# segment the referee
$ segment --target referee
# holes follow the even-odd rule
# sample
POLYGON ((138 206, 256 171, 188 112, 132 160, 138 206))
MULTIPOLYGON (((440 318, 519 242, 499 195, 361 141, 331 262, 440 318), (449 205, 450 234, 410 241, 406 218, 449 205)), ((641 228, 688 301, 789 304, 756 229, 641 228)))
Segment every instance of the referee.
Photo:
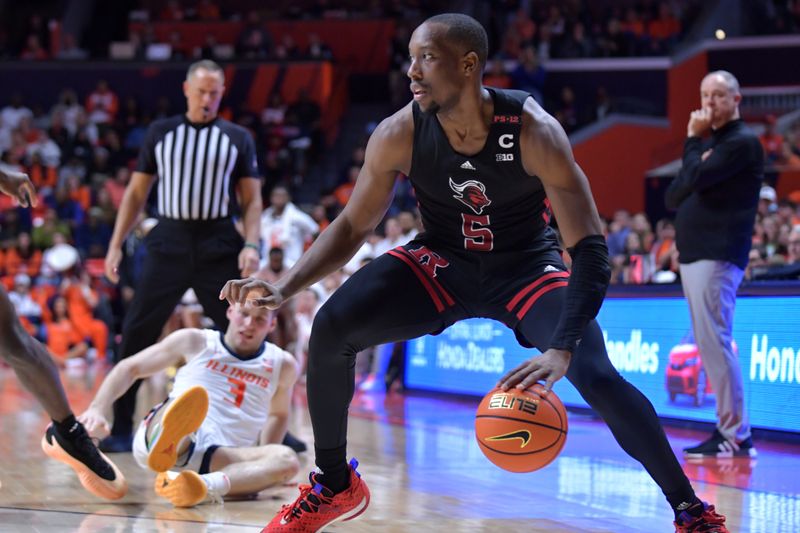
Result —
MULTIPOLYGON (((262 205, 254 142, 248 131, 217 116, 224 89, 224 71, 214 61, 202 60, 190 65, 183 87, 188 109, 186 113, 154 122, 149 128, 139 156, 137 167, 124 194, 105 261, 105 275, 116 284, 119 280, 118 269, 122 256, 122 245, 147 201, 152 185, 156 183, 158 223, 145 238, 147 253, 132 303, 125 317, 118 362, 155 343, 166 321, 187 289, 193 288, 208 317, 223 331, 227 326, 227 303, 218 299, 220 288, 226 280, 249 275, 258 269, 259 261, 259 225, 262 205), (241 217, 245 236, 244 240, 234 226, 233 215, 241 217)), ((108 451, 130 451, 137 383, 114 404, 114 422, 110 437, 102 445, 108 451)))

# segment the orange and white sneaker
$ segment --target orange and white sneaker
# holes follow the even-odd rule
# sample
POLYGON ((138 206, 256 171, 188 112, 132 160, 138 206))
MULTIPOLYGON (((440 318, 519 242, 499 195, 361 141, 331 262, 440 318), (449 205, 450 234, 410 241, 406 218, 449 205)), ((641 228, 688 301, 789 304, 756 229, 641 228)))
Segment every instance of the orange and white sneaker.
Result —
POLYGON ((262 531, 262 533, 314 533, 321 532, 330 525, 337 522, 350 520, 362 514, 366 509, 369 503, 370 497, 369 489, 357 471, 358 462, 354 457, 350 462, 350 486, 343 492, 335 494, 317 481, 318 473, 313 471, 309 476, 310 485, 300 485, 300 495, 293 504, 283 506, 279 512, 262 531))
POLYGON ((48 426, 41 442, 41 447, 46 455, 71 467, 78 476, 79 481, 86 490, 98 497, 111 500, 115 500, 123 497, 127 493, 128 487, 126 479, 114 463, 98 450, 81 423, 75 422, 69 432, 68 436, 61 435, 52 424, 48 426))
POLYGON ((168 500, 176 507, 186 508, 195 506, 207 500, 221 503, 223 498, 209 490, 207 484, 199 474, 193 471, 186 470, 179 472, 168 471, 157 474, 154 486, 155 492, 160 496, 168 500))
POLYGON ((176 463, 178 455, 178 448, 182 439, 198 430, 206 416, 208 408, 208 395, 205 389, 199 385, 190 388, 171 402, 167 407, 165 412, 148 443, 149 454, 147 460, 148 467, 156 472, 165 472, 176 463))

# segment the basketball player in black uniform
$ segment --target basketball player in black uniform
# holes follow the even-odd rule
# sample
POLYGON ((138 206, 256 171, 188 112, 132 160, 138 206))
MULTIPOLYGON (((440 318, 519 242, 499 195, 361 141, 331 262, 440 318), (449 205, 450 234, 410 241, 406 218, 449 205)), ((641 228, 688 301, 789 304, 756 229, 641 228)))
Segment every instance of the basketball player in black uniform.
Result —
MULTIPOLYGON (((4 288, 0 285, 0 358, 10 365, 21 382, 37 399, 51 418, 52 422, 47 428, 41 443, 44 452, 52 458, 62 462, 73 468, 85 489, 99 497, 109 499, 119 499, 127 493, 127 481, 115 465, 97 449, 82 424, 77 421, 68 403, 55 363, 44 346, 28 334, 19 320, 13 305, 4 288)), ((0 192, 17 199, 22 207, 35 206, 37 200, 34 187, 27 175, 0 167, 0 192)))
POLYGON ((369 492, 352 465, 346 463, 347 410, 354 391, 354 354, 369 346, 437 333, 459 320, 477 316, 496 319, 514 330, 520 343, 544 352, 505 374, 498 384, 504 389, 529 387, 541 380, 548 391, 565 374, 595 411, 605 419, 622 448, 641 463, 659 485, 676 513, 676 531, 727 532, 723 517, 696 496, 671 449, 653 407, 641 393, 618 374, 607 356, 601 331, 594 319, 601 305, 610 277, 608 253, 587 179, 576 163, 563 128, 526 93, 481 87, 481 76, 487 54, 486 32, 474 19, 457 13, 433 16, 415 30, 409 45, 412 102, 380 124, 368 143, 366 160, 346 208, 286 275, 274 285, 252 279, 229 281, 220 297, 274 307, 345 263, 382 218, 390 201, 397 172, 408 175, 415 188, 426 232, 408 244, 390 251, 355 273, 323 306, 314 320, 308 359, 308 399, 315 439, 316 461, 322 473, 312 474, 312 488, 302 488, 300 497, 276 516, 264 531, 317 531, 331 522, 357 517, 369 502, 369 492), (572 273, 567 273, 554 232, 548 226, 551 204, 572 260, 572 273))

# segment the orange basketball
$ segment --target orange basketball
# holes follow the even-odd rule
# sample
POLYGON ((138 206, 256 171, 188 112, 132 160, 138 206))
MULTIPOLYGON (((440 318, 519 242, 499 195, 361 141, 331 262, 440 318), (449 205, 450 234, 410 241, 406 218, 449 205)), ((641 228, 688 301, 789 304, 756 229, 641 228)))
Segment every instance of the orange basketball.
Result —
POLYGON ((545 397, 539 395, 542 385, 536 384, 530 390, 522 391, 514 388, 504 392, 499 389, 492 390, 481 401, 476 412, 475 427, 476 436, 480 449, 491 462, 503 469, 513 472, 531 472, 544 467, 554 460, 563 448, 567 433, 567 418, 565 409, 560 399, 552 391, 545 397))

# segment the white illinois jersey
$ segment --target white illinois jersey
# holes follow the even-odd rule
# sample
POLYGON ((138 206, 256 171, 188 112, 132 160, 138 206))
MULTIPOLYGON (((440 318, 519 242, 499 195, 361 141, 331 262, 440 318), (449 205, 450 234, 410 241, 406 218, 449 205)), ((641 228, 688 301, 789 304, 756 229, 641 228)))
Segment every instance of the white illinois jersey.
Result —
POLYGON ((248 358, 239 358, 225 345, 222 332, 206 329, 204 333, 206 340, 205 349, 177 371, 170 398, 175 398, 191 387, 199 385, 207 390, 209 397, 209 409, 201 430, 215 435, 214 444, 221 446, 252 446, 257 444, 260 433, 265 426, 269 412, 270 403, 278 385, 281 362, 289 355, 273 344, 265 342, 259 352, 248 358))

